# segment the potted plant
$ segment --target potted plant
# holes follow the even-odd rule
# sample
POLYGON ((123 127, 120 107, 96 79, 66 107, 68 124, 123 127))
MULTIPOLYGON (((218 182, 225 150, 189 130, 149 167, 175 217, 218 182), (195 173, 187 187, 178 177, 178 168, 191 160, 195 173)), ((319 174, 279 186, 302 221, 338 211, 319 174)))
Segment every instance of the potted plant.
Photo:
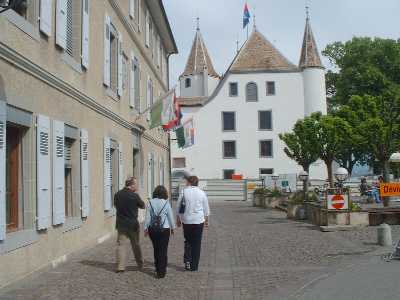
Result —
POLYGON ((265 199, 269 191, 268 189, 262 188, 256 188, 253 194, 253 206, 260 207, 264 206, 265 199))
POLYGON ((282 200, 282 198, 284 195, 280 190, 276 189, 274 189, 268 193, 264 202, 264 208, 270 207, 275 208, 279 205, 282 200))
POLYGON ((295 192, 289 199, 287 210, 287 217, 290 219, 295 219, 302 220, 306 219, 306 212, 304 202, 304 193, 302 192, 295 192))

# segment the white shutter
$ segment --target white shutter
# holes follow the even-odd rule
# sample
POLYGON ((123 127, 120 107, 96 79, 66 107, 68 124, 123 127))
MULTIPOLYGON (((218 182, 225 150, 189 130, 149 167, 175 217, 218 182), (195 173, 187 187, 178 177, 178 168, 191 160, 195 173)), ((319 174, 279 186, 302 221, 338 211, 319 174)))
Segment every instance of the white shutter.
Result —
POLYGON ((135 16, 135 0, 129 0, 129 16, 132 18, 136 17, 135 16))
POLYGON ((39 115, 37 118, 37 188, 37 224, 38 230, 47 229, 50 225, 50 215, 51 211, 50 194, 50 119, 45 116, 39 115))
POLYGON ((110 50, 111 45, 110 44, 110 38, 111 30, 110 25, 111 27, 111 21, 109 16, 105 14, 104 33, 104 84, 109 87, 110 85, 110 75, 111 77, 110 71, 111 73, 110 66, 110 60, 111 52, 110 54, 111 48, 110 50))
POLYGON ((146 24, 145 31, 145 43, 148 48, 150 44, 150 19, 148 10, 146 10, 146 15, 145 20, 146 24))
POLYGON ((152 157, 151 153, 148 153, 148 165, 147 176, 147 180, 148 198, 151 199, 152 197, 152 157))
POLYGON ((134 54, 135 53, 131 52, 131 59, 130 70, 130 74, 129 79, 130 77, 129 88, 129 99, 130 107, 133 108, 134 108, 135 104, 135 71, 134 73, 135 63, 134 54))
POLYGON ((65 166, 64 143, 64 123, 59 121, 53 120, 53 186, 53 225, 57 225, 61 224, 65 222, 65 166))
POLYGON ((6 111, 7 109, 5 101, 0 101, 0 241, 5 239, 6 235, 6 199, 5 195, 6 189, 6 111))
POLYGON ((118 176, 119 182, 119 188, 120 190, 123 189, 124 185, 124 179, 123 162, 123 147, 122 143, 119 143, 118 148, 119 146, 119 178, 118 176))
POLYGON ((111 191, 111 175, 112 177, 111 170, 111 141, 109 137, 105 137, 104 140, 104 210, 107 211, 111 210, 112 206, 111 191))
POLYGON ((48 36, 51 36, 52 24, 52 0, 41 0, 40 3, 40 30, 45 34, 48 36))
POLYGON ((89 148, 88 147, 88 131, 83 129, 81 131, 81 156, 80 154, 81 162, 81 214, 83 218, 88 217, 90 210, 90 205, 89 182, 89 167, 88 152, 89 148))
POLYGON ((61 48, 66 49, 67 41, 67 0, 57 0, 56 5, 56 44, 60 46, 61 48))
POLYGON ((151 92, 152 94, 151 88, 152 90, 151 83, 151 79, 149 75, 147 77, 147 93, 146 97, 147 101, 147 108, 150 108, 151 104, 151 96, 152 98, 151 92))
POLYGON ((89 66, 89 43, 90 23, 89 18, 90 0, 82 0, 82 66, 83 66, 87 69, 89 66))
POLYGON ((122 69, 123 62, 122 64, 123 57, 122 44, 123 40, 122 35, 121 33, 118 33, 118 75, 118 95, 121 97, 123 93, 123 67, 122 69))

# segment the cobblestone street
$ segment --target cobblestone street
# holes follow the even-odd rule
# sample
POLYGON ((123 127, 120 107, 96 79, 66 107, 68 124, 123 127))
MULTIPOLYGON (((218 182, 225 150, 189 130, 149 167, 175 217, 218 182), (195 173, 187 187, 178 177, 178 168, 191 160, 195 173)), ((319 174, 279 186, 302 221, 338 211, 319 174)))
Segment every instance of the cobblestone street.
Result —
MULTIPOLYGON (((200 269, 198 273, 185 272, 182 267, 183 243, 182 233, 179 229, 170 242, 169 255, 169 267, 167 277, 161 281, 153 277, 152 250, 149 239, 142 239, 143 250, 146 261, 145 270, 138 271, 131 252, 129 266, 125 273, 115 274, 115 238, 84 252, 69 257, 68 262, 54 269, 32 275, 0 292, 0 299, 155 299, 213 299, 217 300, 230 299, 295 299, 301 296, 304 289, 320 278, 325 278, 338 271, 372 256, 376 247, 376 228, 369 228, 358 231, 330 233, 323 233, 309 224, 287 220, 285 214, 279 211, 265 210, 251 207, 250 203, 229 201, 211 204, 212 214, 210 228, 205 232, 200 269)), ((398 238, 396 230, 393 238, 398 238)))

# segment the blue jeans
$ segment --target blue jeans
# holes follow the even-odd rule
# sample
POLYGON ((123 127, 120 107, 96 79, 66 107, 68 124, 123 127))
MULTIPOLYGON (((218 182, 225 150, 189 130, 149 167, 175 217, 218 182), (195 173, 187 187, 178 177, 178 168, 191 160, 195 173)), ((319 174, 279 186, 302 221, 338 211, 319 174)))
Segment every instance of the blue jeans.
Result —
POLYGON ((381 203, 380 195, 379 192, 379 188, 378 190, 375 186, 372 190, 372 195, 376 203, 381 203))

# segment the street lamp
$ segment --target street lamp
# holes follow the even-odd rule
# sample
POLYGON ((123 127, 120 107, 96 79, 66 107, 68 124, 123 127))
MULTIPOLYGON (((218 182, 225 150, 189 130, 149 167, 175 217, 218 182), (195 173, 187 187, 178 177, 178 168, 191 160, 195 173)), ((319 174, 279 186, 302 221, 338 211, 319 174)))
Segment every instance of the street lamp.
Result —
POLYGON ((309 176, 307 172, 305 171, 300 171, 298 177, 303 183, 303 189, 304 197, 304 201, 307 201, 308 199, 308 180, 309 176))
POLYGON ((341 167, 337 169, 334 175, 336 179, 339 183, 340 188, 343 188, 343 183, 348 177, 348 172, 345 168, 341 167))
MULTIPOLYGON (((400 152, 396 152, 394 153, 390 156, 389 161, 390 162, 394 164, 397 164, 397 167, 399 163, 400 165, 400 152)), ((397 172, 397 179, 400 179, 400 177, 398 176, 400 176, 399 172, 397 172)), ((398 171, 398 168, 397 170, 398 171)))
POLYGON ((279 178, 279 175, 275 173, 274 173, 271 177, 274 182, 274 187, 275 191, 277 188, 276 183, 279 178))

